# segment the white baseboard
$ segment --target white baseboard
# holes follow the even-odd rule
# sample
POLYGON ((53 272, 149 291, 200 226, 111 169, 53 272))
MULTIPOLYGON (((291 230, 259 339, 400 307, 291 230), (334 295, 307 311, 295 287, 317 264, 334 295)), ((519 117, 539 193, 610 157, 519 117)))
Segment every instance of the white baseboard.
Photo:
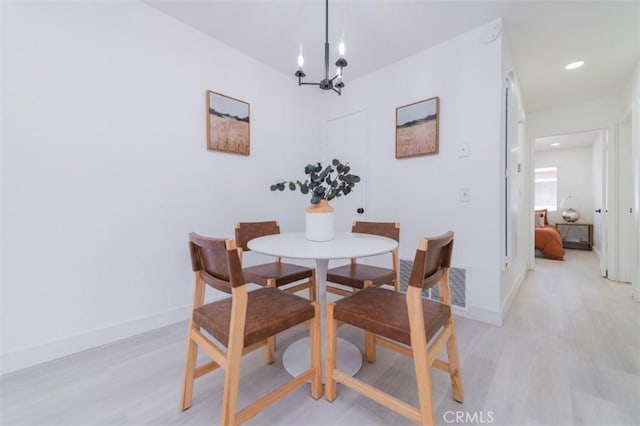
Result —
POLYGON ((640 290, 639 288, 634 286, 632 289, 632 297, 635 301, 640 303, 640 290))
POLYGON ((79 352, 110 343, 184 320, 189 318, 190 306, 182 306, 168 311, 110 326, 85 332, 64 338, 2 354, 0 358, 0 374, 5 374, 36 365, 79 352))
POLYGON ((466 308, 461 308, 453 305, 453 313, 457 316, 482 322, 499 327, 502 326, 502 316, 500 312, 492 311, 482 308, 470 306, 466 308))

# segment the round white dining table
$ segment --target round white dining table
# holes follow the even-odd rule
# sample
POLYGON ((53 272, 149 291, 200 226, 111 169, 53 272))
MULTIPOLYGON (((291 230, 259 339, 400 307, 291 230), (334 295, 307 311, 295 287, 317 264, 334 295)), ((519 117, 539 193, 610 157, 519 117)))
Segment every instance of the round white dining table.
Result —
MULTIPOLYGON (((336 233, 332 240, 324 242, 316 242, 307 240, 304 233, 283 233, 257 238, 248 242, 248 247, 253 251, 263 254, 288 258, 309 259, 314 259, 316 264, 317 297, 321 310, 321 348, 323 361, 325 356, 326 300, 326 281, 329 259, 345 259, 372 256, 390 252, 398 247, 398 243, 394 239, 367 234, 349 233, 336 233)), ((292 343, 285 351, 283 355, 283 364, 285 368, 291 375, 296 376, 310 367, 309 337, 292 343)), ((337 345, 337 361, 341 371, 353 375, 358 372, 362 365, 362 354, 356 345, 339 337, 337 345)), ((323 362, 323 376, 324 380, 324 360, 323 362)))

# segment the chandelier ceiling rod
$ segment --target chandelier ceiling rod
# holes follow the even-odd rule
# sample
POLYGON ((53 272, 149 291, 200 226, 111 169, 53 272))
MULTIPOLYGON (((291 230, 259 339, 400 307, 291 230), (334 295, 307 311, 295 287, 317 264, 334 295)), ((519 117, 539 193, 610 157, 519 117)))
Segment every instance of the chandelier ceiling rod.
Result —
POLYGON ((343 68, 347 66, 348 63, 344 57, 344 43, 341 42, 339 48, 340 57, 335 64, 338 68, 336 75, 329 79, 329 53, 328 30, 328 21, 329 17, 328 10, 328 0, 325 0, 325 43, 324 47, 325 65, 325 72, 324 79, 318 83, 303 82, 302 79, 306 75, 302 69, 304 59, 301 51, 298 60, 299 67, 295 74, 298 79, 299 86, 304 85, 313 85, 318 86, 323 90, 332 90, 341 95, 341 90, 344 86, 342 79, 343 68), (334 85, 334 80, 338 80, 334 85))

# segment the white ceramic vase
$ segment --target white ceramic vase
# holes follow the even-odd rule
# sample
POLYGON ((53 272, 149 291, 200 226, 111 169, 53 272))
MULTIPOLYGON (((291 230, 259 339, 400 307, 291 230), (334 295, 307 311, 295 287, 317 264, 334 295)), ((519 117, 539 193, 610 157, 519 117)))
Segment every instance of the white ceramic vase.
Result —
POLYGON ((322 199, 319 204, 311 205, 306 209, 305 216, 305 235, 308 240, 319 242, 332 240, 334 237, 334 231, 335 215, 333 207, 329 205, 327 199, 322 199))

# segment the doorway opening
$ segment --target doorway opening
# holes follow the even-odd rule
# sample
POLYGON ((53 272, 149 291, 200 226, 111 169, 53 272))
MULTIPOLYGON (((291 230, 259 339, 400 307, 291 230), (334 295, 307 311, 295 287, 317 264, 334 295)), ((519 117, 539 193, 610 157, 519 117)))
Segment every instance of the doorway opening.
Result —
MULTIPOLYGON (((534 177, 533 193, 535 210, 534 250, 537 257, 545 257, 557 260, 563 259, 566 250, 581 249, 592 250, 602 258, 605 249, 603 243, 607 225, 603 219, 603 213, 606 209, 606 159, 604 158, 607 133, 605 129, 580 132, 535 138, 533 161, 534 177)), ((607 272, 605 267, 601 272, 607 272)))

